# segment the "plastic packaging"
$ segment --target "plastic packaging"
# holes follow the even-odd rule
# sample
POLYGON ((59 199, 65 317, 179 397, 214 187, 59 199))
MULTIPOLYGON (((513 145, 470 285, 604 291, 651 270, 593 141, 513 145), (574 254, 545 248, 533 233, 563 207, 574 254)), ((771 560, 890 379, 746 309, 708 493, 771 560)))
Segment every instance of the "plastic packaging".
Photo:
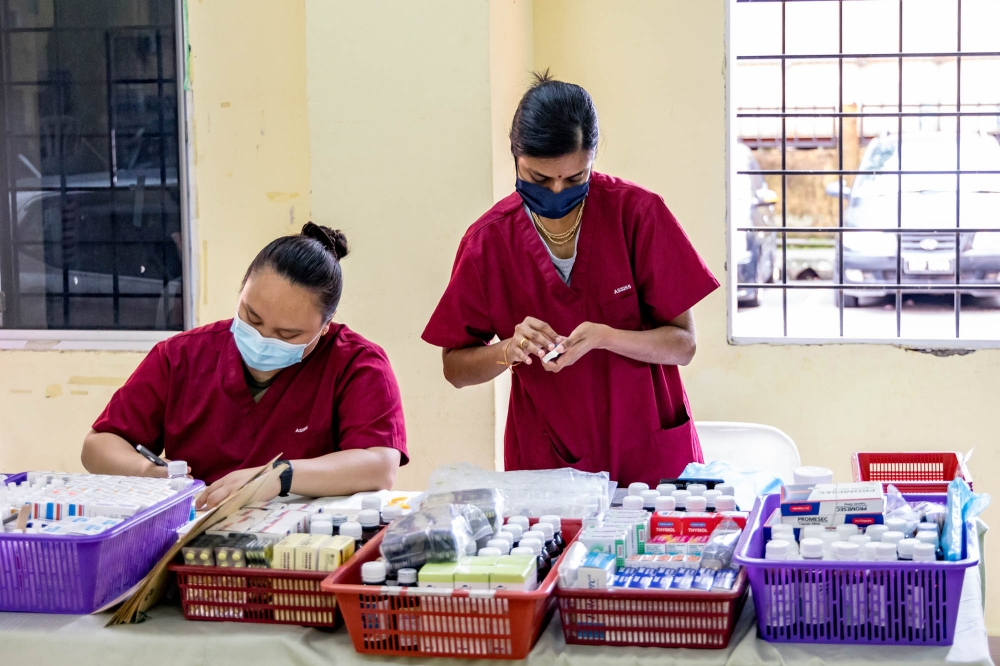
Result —
POLYGON ((393 571, 405 568, 419 568, 429 562, 444 562, 457 561, 460 556, 465 554, 470 541, 474 542, 492 533, 489 521, 480 509, 471 505, 450 504, 417 511, 395 521, 385 529, 381 547, 382 556, 390 564, 393 571), (474 532, 473 523, 478 526, 474 532))
POLYGON ((709 543, 704 547, 701 564, 703 568, 719 570, 729 567, 736 549, 737 543, 742 533, 742 529, 731 518, 726 518, 713 531, 709 538, 709 543))
POLYGON ((558 576, 557 583, 559 587, 569 589, 575 588, 577 579, 577 573, 588 553, 587 548, 582 544, 578 542, 574 542, 570 547, 566 549, 558 568, 558 576))
POLYGON ((962 560, 963 530, 966 522, 978 516, 990 504, 990 496, 984 493, 980 494, 974 493, 963 479, 957 478, 950 482, 948 486, 946 511, 941 540, 941 545, 945 560, 952 562, 962 560))
POLYGON ((722 485, 716 485, 715 489, 719 490, 724 494, 733 494, 738 505, 744 507, 751 507, 758 495, 779 493, 783 482, 771 472, 763 470, 746 470, 735 468, 728 462, 717 460, 705 464, 699 463, 689 463, 680 475, 681 478, 714 478, 723 479, 726 483, 722 485), (727 486, 731 486, 733 492, 728 492, 727 486))
POLYGON ((566 518, 584 518, 588 512, 606 510, 610 505, 608 473, 589 473, 567 468, 551 470, 527 470, 504 472, 485 470, 466 463, 439 467, 432 474, 428 485, 429 491, 435 493, 468 489, 485 488, 497 489, 503 492, 507 502, 504 515, 510 516, 519 515, 535 517, 546 514, 554 514, 566 518))
MULTIPOLYGON (((488 520, 493 533, 499 530, 502 525, 502 518, 504 514, 505 502, 504 494, 496 488, 475 488, 469 489, 429 494, 423 497, 420 503, 420 509, 427 509, 450 504, 467 505, 472 505, 478 508, 488 520)), ((474 534, 477 534, 476 541, 480 540, 484 535, 480 534, 480 527, 470 522, 474 534)))

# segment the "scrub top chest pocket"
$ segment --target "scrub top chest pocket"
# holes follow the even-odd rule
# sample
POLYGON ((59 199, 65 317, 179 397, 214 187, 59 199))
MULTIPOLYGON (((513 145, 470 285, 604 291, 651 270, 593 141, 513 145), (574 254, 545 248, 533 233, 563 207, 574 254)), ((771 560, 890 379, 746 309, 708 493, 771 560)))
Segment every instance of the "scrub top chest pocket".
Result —
POLYGON ((620 291, 599 302, 601 322, 613 328, 621 330, 639 330, 641 326, 641 320, 638 295, 635 288, 630 284, 626 287, 619 287, 620 291))

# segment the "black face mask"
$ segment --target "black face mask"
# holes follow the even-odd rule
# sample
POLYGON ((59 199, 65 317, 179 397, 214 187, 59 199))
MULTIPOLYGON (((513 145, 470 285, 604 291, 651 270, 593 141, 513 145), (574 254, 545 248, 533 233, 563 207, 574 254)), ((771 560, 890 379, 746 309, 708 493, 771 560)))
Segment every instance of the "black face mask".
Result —
POLYGON ((516 190, 528 208, 537 215, 549 219, 560 219, 564 217, 587 197, 590 181, 563 190, 557 194, 542 186, 521 179, 515 170, 516 180, 516 190))

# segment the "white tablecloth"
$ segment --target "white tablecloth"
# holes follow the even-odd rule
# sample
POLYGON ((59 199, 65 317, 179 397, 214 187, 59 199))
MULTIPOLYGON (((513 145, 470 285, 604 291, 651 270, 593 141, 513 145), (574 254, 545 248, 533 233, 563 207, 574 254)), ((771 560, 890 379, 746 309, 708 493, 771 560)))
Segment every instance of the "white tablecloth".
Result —
MULTIPOLYGON (((329 634, 315 629, 272 625, 184 621, 179 608, 164 606, 152 610, 148 621, 138 625, 103 628, 109 616, 71 616, 0 613, 0 662, 68 666, 106 666, 110 664, 213 666, 260 664, 297 664, 321 666, 378 663, 387 660, 356 654, 345 628, 329 634)), ((991 664, 982 612, 979 570, 974 567, 967 572, 953 647, 947 648, 773 644, 758 639, 752 601, 748 601, 728 650, 585 647, 565 645, 558 616, 547 627, 526 662, 530 664, 591 664, 595 666, 635 664, 701 664, 745 666, 759 664, 803 665, 840 664, 855 666, 912 666, 916 664, 991 664)), ((455 665, 458 660, 397 658, 389 660, 403 664, 455 665)))

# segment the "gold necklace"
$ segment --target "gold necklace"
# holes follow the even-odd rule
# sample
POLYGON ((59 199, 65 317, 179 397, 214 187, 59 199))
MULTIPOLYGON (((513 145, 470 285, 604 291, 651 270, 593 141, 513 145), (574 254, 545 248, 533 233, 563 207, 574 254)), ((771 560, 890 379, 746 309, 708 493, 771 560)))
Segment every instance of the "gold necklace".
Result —
POLYGON ((530 210, 533 221, 546 238, 553 244, 559 246, 564 245, 573 240, 582 220, 582 215, 585 204, 585 200, 581 205, 574 224, 568 231, 557 234, 550 233, 541 222, 538 216, 530 210))

